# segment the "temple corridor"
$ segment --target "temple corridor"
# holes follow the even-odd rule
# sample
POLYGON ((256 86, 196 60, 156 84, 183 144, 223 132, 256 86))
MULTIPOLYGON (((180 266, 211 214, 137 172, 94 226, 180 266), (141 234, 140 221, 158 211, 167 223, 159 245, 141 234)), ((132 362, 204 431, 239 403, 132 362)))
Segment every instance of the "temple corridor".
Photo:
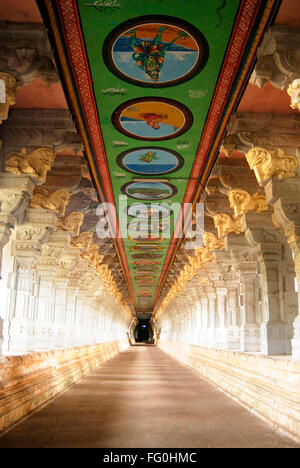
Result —
POLYGON ((300 0, 44 0, 0 0, 0 447, 93 447, 121 449, 178 448, 231 447, 300 447, 300 0))
POLYGON ((108 448, 137 447, 204 448, 223 447, 244 448, 251 447, 286 448, 299 447, 295 442, 277 433, 260 419, 212 385, 155 346, 134 346, 120 354, 75 384, 25 421, 19 424, 0 439, 0 447, 70 448, 103 447, 108 448))

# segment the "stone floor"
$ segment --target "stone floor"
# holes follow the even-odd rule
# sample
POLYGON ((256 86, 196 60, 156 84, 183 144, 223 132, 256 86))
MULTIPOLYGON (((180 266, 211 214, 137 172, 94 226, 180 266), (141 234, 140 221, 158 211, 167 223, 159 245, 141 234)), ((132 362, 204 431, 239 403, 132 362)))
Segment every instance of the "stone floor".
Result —
POLYGON ((0 447, 31 447, 35 448, 78 447, 132 448, 136 447, 163 448, 256 447, 283 448, 298 447, 297 444, 275 432, 270 427, 230 398, 156 347, 139 346, 133 347, 119 355, 80 381, 40 410, 0 438, 0 447))

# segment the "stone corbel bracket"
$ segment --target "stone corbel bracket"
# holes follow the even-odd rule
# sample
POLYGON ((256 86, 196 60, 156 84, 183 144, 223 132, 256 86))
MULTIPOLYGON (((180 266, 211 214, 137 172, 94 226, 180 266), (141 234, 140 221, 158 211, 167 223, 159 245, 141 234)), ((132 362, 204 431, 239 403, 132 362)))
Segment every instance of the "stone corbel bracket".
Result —
POLYGON ((300 28, 291 28, 284 25, 272 25, 265 35, 263 41, 258 49, 257 58, 257 63, 253 73, 250 79, 250 83, 261 87, 268 82, 277 88, 282 90, 286 90, 291 82, 300 76, 300 55, 299 51, 300 33, 300 28))
POLYGON ((299 165, 298 159, 294 156, 285 154, 283 150, 279 149, 276 151, 258 147, 254 147, 246 153, 246 158, 249 165, 256 175, 257 180, 260 185, 263 185, 274 176, 281 180, 288 178, 297 176, 299 165))
POLYGON ((39 77, 49 86, 58 81, 58 74, 53 61, 53 55, 44 25, 35 23, 19 23, 0 21, 0 35, 1 51, 0 72, 5 72, 9 73, 15 77, 19 86, 27 85, 39 77))
POLYGON ((239 217, 249 212, 250 211, 254 211, 258 213, 269 211, 269 208, 266 202, 266 196, 262 195, 257 192, 252 195, 244 190, 236 189, 228 192, 228 196, 231 208, 233 208, 235 217, 239 217))

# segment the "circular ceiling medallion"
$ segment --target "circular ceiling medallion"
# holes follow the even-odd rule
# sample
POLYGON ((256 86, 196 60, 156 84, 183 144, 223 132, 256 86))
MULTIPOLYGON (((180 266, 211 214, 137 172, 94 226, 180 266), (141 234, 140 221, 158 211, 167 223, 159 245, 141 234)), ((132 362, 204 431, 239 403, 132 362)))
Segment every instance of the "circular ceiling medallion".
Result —
POLYGON ((167 217, 171 215, 172 211, 167 205, 157 204, 151 204, 135 203, 128 207, 127 212, 128 216, 143 220, 148 220, 167 217))
POLYGON ((151 236, 157 235, 164 232, 169 232, 170 230, 170 224, 168 223, 162 223, 157 220, 155 221, 157 222, 148 223, 147 221, 139 220, 132 220, 128 225, 128 232, 129 232, 134 235, 142 235, 146 237, 153 235, 151 236))
POLYGON ((159 261, 143 260, 135 260, 137 261, 133 261, 132 264, 135 267, 154 266, 152 267, 157 268, 158 265, 160 265, 160 263, 159 261))
MULTIPOLYGON (((162 258, 163 255, 162 254, 148 253, 147 254, 143 253, 135 253, 137 254, 132 254, 132 257, 136 259, 145 260, 153 259, 162 258)), ((132 248, 131 249, 132 251, 132 248)))
POLYGON ((138 182, 130 182, 124 185, 121 189, 122 193, 132 198, 143 200, 156 200, 167 199, 177 194, 177 188, 173 185, 167 182, 156 182, 140 181, 138 182))
POLYGON ((172 150, 169 150, 157 147, 143 147, 141 148, 133 149, 122 152, 118 157, 117 160, 118 165, 123 169, 131 173, 142 175, 156 176, 168 174, 178 170, 184 165, 184 161, 180 154, 172 150))
POLYGON ((154 244, 143 244, 139 245, 139 244, 131 247, 130 248, 131 251, 140 252, 153 252, 162 250, 162 247, 154 244))
POLYGON ((129 236, 129 240, 133 242, 147 243, 156 242, 156 243, 161 242, 165 240, 166 239, 160 236, 156 236, 152 235, 154 236, 143 237, 137 236, 129 236))
POLYGON ((184 105, 176 101, 166 98, 149 97, 134 99, 127 101, 118 107, 112 114, 112 122, 116 129, 125 135, 139 140, 156 141, 161 141, 180 136, 190 128, 193 122, 193 117, 191 111, 184 105))
POLYGON ((209 49, 207 41, 201 32, 189 23, 177 18, 159 15, 139 17, 124 23, 114 29, 105 40, 103 47, 103 58, 106 65, 117 77, 132 84, 144 87, 151 87, 155 88, 173 86, 189 80, 202 70, 206 63, 209 55, 209 49))

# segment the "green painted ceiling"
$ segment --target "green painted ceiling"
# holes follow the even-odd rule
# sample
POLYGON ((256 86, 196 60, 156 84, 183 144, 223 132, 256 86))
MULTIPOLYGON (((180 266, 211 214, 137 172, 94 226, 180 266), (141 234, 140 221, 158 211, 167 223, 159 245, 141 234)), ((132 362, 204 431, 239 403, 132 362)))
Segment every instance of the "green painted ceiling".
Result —
MULTIPOLYGON (((182 203, 211 101, 215 88, 240 2, 236 0, 227 1, 219 0, 202 1, 196 0, 136 0, 113 2, 86 0, 78 0, 80 18, 87 55, 89 62, 94 91, 118 215, 122 225, 126 227, 124 208, 119 210, 119 197, 125 184, 137 179, 150 180, 164 179, 176 187, 177 193, 166 200, 148 202, 154 204, 158 203, 171 204, 175 202, 182 203), (145 83, 153 83, 152 87, 141 86, 123 76, 118 76, 108 68, 110 50, 109 39, 113 35, 112 31, 127 22, 146 15, 155 15, 152 26, 156 36, 159 27, 166 24, 166 29, 162 32, 161 41, 165 44, 171 42, 168 32, 180 31, 184 26, 182 20, 197 28, 203 36, 195 34, 196 38, 204 37, 208 44, 209 51, 206 63, 194 76, 178 84, 171 83, 170 87, 164 81, 164 87, 160 87, 161 79, 154 84, 141 69, 145 83), (193 116, 192 126, 182 135, 161 141, 150 141, 133 138, 118 131, 112 123, 112 115, 119 106, 130 100, 144 97, 173 99, 187 107, 193 116), (174 172, 157 176, 137 174, 126 171, 117 164, 118 155, 126 150, 152 147, 174 150, 182 156, 184 163, 180 169, 174 172), (158 17, 158 13, 165 16, 173 15, 169 30, 167 19, 158 17), (179 21, 176 26, 176 17, 179 21)), ((158 268, 153 270, 154 279, 151 283, 151 295, 143 302, 138 294, 139 287, 135 278, 136 272, 140 275, 147 275, 140 271, 140 267, 133 263, 135 252, 130 249, 141 242, 133 242, 127 237, 123 241, 136 300, 137 311, 151 310, 157 284, 170 242, 168 235, 162 242, 155 244, 161 247, 158 268)), ((138 66, 133 56, 134 52, 128 45, 120 52, 119 59, 127 62, 134 75, 138 66)), ((176 58, 176 70, 180 69, 183 51, 167 51, 161 71, 168 72, 168 55, 176 58)), ((129 23, 126 31, 137 30, 137 45, 141 47, 141 38, 151 40, 155 37, 142 37, 141 27, 129 23)), ((128 197, 128 205, 139 203, 139 200, 128 197)), ((190 34, 181 40, 181 44, 190 39, 190 34)), ((151 133, 156 136, 155 128, 148 126, 151 133)), ((171 234, 173 233, 174 219, 171 223, 171 234)), ((146 154, 147 150, 142 149, 140 154, 146 154)), ((141 108, 134 102, 131 106, 141 108)), ((129 39, 134 34, 128 34, 129 39)))
MULTIPOLYGON (((119 197, 122 193, 121 189, 127 183, 136 179, 153 180, 163 179, 176 186, 177 194, 163 201, 163 204, 182 203, 211 101, 217 81, 240 2, 236 0, 225 2, 221 0, 202 1, 196 0, 138 0, 111 2, 87 0, 79 0, 78 5, 84 40, 88 57, 95 96, 117 210, 120 222, 126 228, 124 209, 119 210, 119 197), (209 50, 206 64, 191 78, 178 84, 167 85, 160 87, 160 79, 151 87, 141 86, 113 73, 107 66, 110 50, 108 37, 113 30, 129 20, 154 14, 153 26, 156 35, 160 26, 169 22, 164 19, 158 18, 157 13, 168 16, 172 14, 173 29, 179 31, 182 27, 182 20, 197 28, 207 41, 209 50), (182 135, 162 141, 149 141, 134 138, 119 132, 112 123, 112 115, 116 109, 126 101, 144 97, 173 99, 187 107, 193 115, 192 127, 182 135), (180 169, 171 173, 156 176, 137 174, 126 171, 117 164, 118 155, 127 149, 152 147, 174 150, 182 156, 184 163, 180 169), (177 28, 175 18, 179 19, 177 28)), ((134 262, 136 253, 131 248, 142 243, 133 242, 125 236, 123 241, 135 295, 137 311, 151 310, 157 284, 170 242, 169 235, 160 242, 155 244, 161 248, 159 252, 158 265, 150 274, 154 276, 151 286, 151 295, 143 302, 138 294, 139 288, 135 277, 137 270, 139 275, 145 275, 134 262)), ((126 52, 123 56, 131 67, 138 67, 127 46, 126 52)), ((140 39, 142 34, 138 26, 128 23, 127 30, 137 29, 136 37, 140 39)), ((167 62, 168 54, 175 54, 167 50, 161 71, 168 68, 167 62)), ((165 29, 162 33, 161 41, 170 42, 165 29)), ((128 205, 139 203, 139 200, 128 197, 128 205)), ((175 65, 180 70, 181 50, 175 65)), ((172 235, 175 221, 171 220, 171 233, 172 235)), ((148 203, 162 203, 154 200, 148 203)), ((150 127, 154 136, 156 131, 150 127)), ((145 154, 148 150, 143 150, 141 154, 145 154)))

